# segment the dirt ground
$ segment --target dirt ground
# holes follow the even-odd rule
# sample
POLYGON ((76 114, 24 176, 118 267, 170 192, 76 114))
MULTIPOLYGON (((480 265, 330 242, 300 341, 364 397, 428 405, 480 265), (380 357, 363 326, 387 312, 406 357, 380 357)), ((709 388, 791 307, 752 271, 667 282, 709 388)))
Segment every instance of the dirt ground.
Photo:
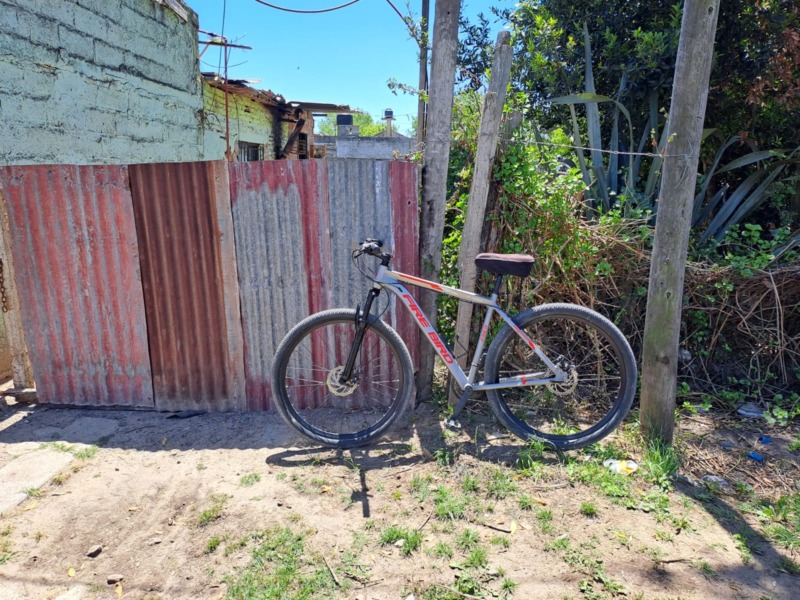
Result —
MULTIPOLYGON (((796 492, 797 454, 787 450, 797 431, 771 431, 772 443, 758 449, 766 459, 760 464, 746 458, 760 431, 751 423, 715 420, 711 415, 696 414, 679 421, 684 460, 679 481, 666 491, 645 481, 642 469, 626 478, 628 505, 615 490, 590 480, 580 468, 598 459, 586 453, 564 460, 550 453, 521 464, 519 443, 489 417, 472 416, 462 434, 443 434, 433 407, 425 404, 406 416, 390 437, 363 450, 338 452, 308 445, 274 414, 206 414, 176 419, 164 413, 11 405, 0 414, 0 469, 36 452, 68 453, 68 463, 39 488, 24 490, 27 498, 0 517, 0 599, 214 599, 237 596, 234 587, 253 572, 254 549, 279 530, 296 532, 308 561, 296 571, 300 577, 315 565, 328 580, 305 597, 362 598, 581 598, 800 599, 800 579, 794 572, 797 548, 778 544, 762 534, 763 523, 742 508, 742 498, 715 485, 712 490, 691 482, 711 473, 765 498, 796 492), (73 424, 101 418, 108 433, 89 445, 73 424), (402 540, 387 542, 392 525, 421 536, 421 544, 409 550, 402 540), (439 508, 448 496, 468 503, 445 515, 439 508)), ((262 574, 279 567, 280 558, 255 569, 262 574)))

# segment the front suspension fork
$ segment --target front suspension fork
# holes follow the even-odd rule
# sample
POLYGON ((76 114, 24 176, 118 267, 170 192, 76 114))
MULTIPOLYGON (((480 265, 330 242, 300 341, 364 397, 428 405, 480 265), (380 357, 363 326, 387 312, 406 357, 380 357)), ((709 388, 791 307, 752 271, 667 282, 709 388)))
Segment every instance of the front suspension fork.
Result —
POLYGON ((356 311, 356 332, 349 353, 346 363, 339 379, 339 383, 344 384, 348 382, 352 377, 355 364, 368 324, 372 303, 378 296, 380 292, 380 288, 372 288, 368 293, 365 303, 363 312, 356 311))

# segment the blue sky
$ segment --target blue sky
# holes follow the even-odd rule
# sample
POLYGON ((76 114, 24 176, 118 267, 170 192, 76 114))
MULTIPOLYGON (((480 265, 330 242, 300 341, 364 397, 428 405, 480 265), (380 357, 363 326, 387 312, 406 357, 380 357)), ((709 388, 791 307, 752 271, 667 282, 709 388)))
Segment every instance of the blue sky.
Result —
MULTIPOLYGON (((261 80, 252 87, 271 90, 289 100, 343 104, 362 109, 376 120, 382 118, 384 109, 392 107, 396 120, 395 127, 402 132, 408 131, 416 114, 416 99, 407 94, 394 95, 386 83, 390 78, 416 87, 419 78, 418 51, 403 22, 386 0, 362 0, 346 8, 323 14, 294 14, 273 9, 251 0, 227 0, 223 29, 223 0, 185 0, 199 15, 200 29, 224 35, 232 42, 252 47, 252 50, 233 50, 229 62, 229 78, 261 80)), ((481 11, 493 20, 489 8, 493 6, 513 7, 513 0, 463 0, 462 12, 472 19, 481 11)), ((349 0, 266 0, 271 4, 302 10, 315 10, 344 4, 349 0)), ((220 48, 210 47, 201 59, 201 71, 220 71, 220 48)), ((408 13, 407 0, 391 0, 402 14, 408 13)), ((421 9, 421 0, 410 0, 411 11, 417 19, 421 9)), ((431 20, 433 17, 435 0, 431 0, 431 20)), ((503 24, 495 24, 495 33, 503 24)))

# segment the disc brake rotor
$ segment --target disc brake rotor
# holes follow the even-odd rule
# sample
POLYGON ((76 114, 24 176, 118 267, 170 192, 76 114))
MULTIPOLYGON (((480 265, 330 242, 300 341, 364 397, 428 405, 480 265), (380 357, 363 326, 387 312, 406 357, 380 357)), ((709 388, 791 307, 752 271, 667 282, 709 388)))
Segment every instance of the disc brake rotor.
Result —
POLYGON ((578 374, 576 368, 570 365, 563 365, 562 368, 566 373, 567 377, 565 381, 554 383, 548 383, 546 385, 550 392, 558 396, 566 396, 572 394, 578 386, 578 374))
POLYGON ((343 366, 338 366, 329 371, 326 379, 327 389, 333 394, 340 397, 347 396, 353 393, 358 385, 358 380, 354 377, 350 380, 343 383, 339 381, 344 368, 343 366))

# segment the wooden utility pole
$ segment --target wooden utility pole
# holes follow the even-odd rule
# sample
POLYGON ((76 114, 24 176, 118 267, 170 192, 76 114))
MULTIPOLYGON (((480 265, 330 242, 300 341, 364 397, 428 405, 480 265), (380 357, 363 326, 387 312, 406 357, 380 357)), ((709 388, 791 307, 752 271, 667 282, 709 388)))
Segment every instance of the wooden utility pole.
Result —
POLYGON ((428 91, 428 47, 429 41, 428 36, 429 26, 430 4, 429 0, 422 0, 420 33, 421 31, 419 66, 419 93, 416 136, 417 146, 417 150, 421 150, 424 144, 426 128, 426 100, 423 94, 427 95, 428 91))
MULTIPOLYGON (((486 209, 504 104, 513 56, 513 50, 510 44, 510 33, 504 30, 497 37, 493 59, 489 89, 484 98, 482 115, 473 175, 462 238, 458 265, 461 273, 460 282, 461 289, 474 292, 477 273, 474 258, 480 252, 481 233, 484 225, 486 209)), ((465 347, 469 347, 470 328, 474 305, 468 302, 460 302, 456 326, 456 343, 460 342, 465 347)), ((463 369, 468 361, 468 353, 464 353, 459 362, 463 369)))
POLYGON ((660 190, 656 227, 650 274, 643 347, 640 424, 647 437, 671 444, 673 436, 678 352, 685 267, 699 157, 720 0, 685 0, 668 123, 668 140, 660 190))
MULTIPOLYGON (((420 210, 420 274, 424 279, 437 280, 441 264, 441 255, 446 203, 446 187, 450 148, 451 128, 458 40, 458 26, 461 0, 436 0, 435 12, 425 147, 423 161, 422 203, 420 210)), ((420 369, 417 379, 417 393, 419 399, 424 400, 431 396, 434 359, 434 351, 429 343, 420 339, 420 369)), ((422 290, 420 296, 420 306, 432 320, 436 313, 436 297, 433 292, 422 290)))

